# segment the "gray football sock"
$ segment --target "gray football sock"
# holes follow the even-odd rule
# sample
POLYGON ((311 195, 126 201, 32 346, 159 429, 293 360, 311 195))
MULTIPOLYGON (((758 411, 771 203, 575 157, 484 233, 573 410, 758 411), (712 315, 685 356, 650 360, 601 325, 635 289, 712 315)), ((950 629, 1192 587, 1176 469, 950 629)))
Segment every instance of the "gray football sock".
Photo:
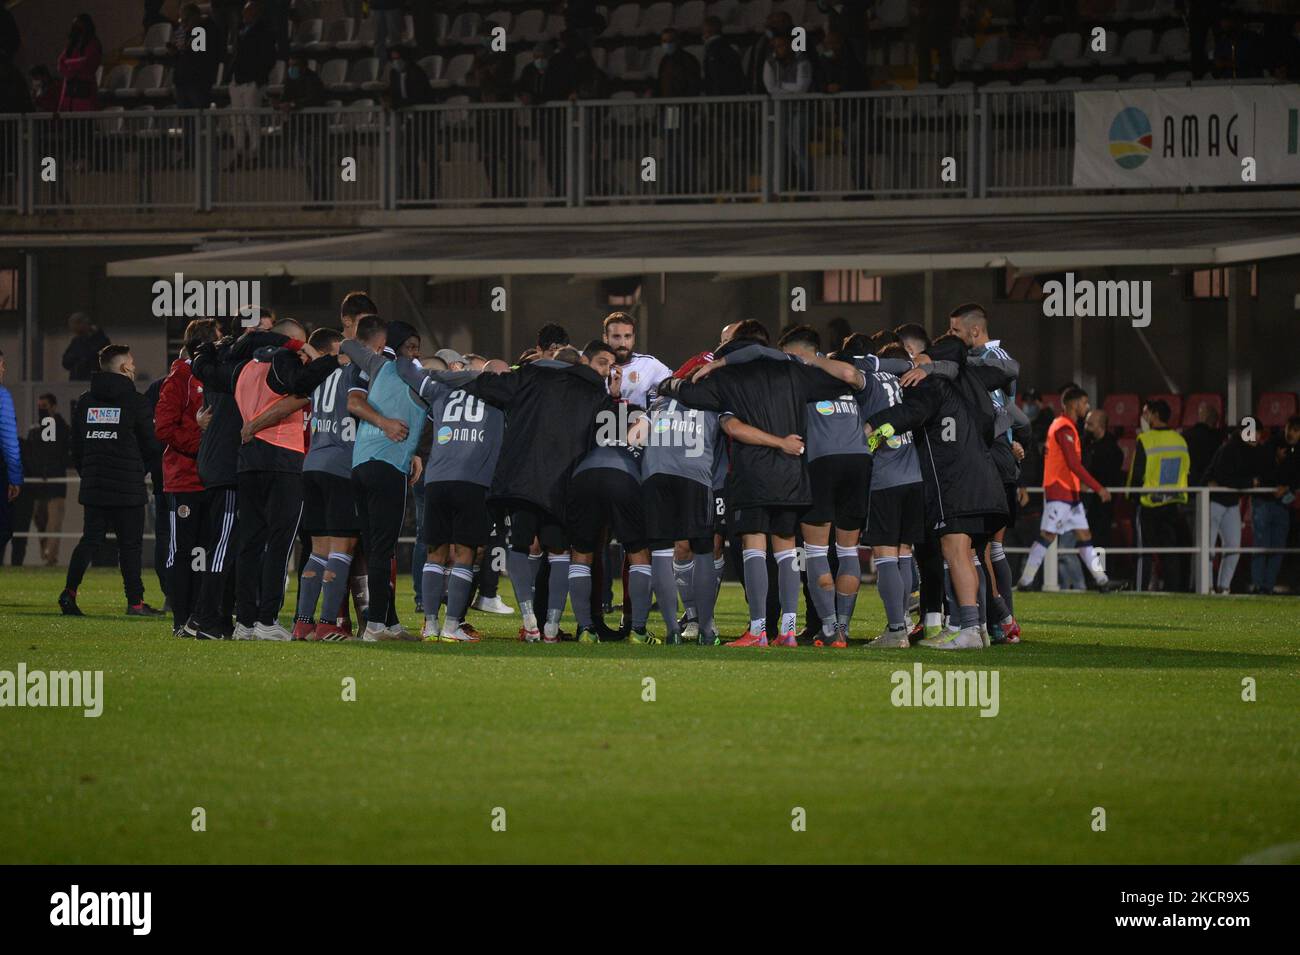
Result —
POLYGON ((765 620, 767 615, 767 603, 768 581, 765 552, 757 549, 745 549, 743 553, 743 568, 745 592, 751 621, 758 620, 765 620))
POLYGON ((590 566, 574 562, 569 566, 568 581, 570 600, 574 614, 579 626, 587 630, 594 630, 591 608, 592 580, 590 566))
POLYGON ((715 629, 714 616, 717 596, 715 563, 711 553, 694 556, 692 576, 692 589, 695 594, 697 619, 702 632, 711 632, 715 629))
POLYGON ((629 568, 629 588, 631 600, 631 625, 634 630, 641 631, 645 629, 651 603, 652 581, 651 569, 649 565, 634 565, 629 568))
POLYGON ((327 563, 327 558, 313 553, 309 557, 300 576, 298 600, 295 617, 296 621, 314 621, 317 604, 321 594, 323 583, 323 576, 327 563))
POLYGON ((550 573, 548 584, 548 601, 546 618, 548 622, 558 625, 564 611, 568 593, 568 571, 570 564, 570 558, 568 554, 547 555, 550 573))
POLYGON ((446 584, 446 577, 445 568, 441 565, 425 562, 422 577, 422 599, 426 617, 437 618, 446 584))
POLYGON ((678 593, 682 586, 681 576, 676 573, 677 568, 671 549, 652 551, 651 564, 653 591, 668 634, 676 631, 676 616, 678 593))
MULTIPOLYGON (((680 599, 682 608, 688 619, 697 619, 692 586, 693 572, 693 561, 689 560, 681 564, 675 559, 670 559, 676 592, 673 601, 675 615, 676 599, 680 599)), ((656 591, 656 596, 662 612, 664 600, 656 591)))
MULTIPOLYGON (((847 577, 860 578, 861 573, 860 560, 856 547, 844 548, 837 545, 837 554, 838 562, 837 577, 847 577)), ((854 612, 858 591, 856 590, 850 593, 840 593, 837 588, 835 597, 836 615, 838 623, 847 630, 854 612)))
POLYGON ((818 582, 823 575, 830 577, 830 566, 827 554, 828 548, 824 546, 812 545, 805 545, 808 589, 821 624, 823 634, 833 633, 836 620, 836 600, 833 580, 830 586, 822 586, 818 582))
POLYGON ((457 563, 452 568, 446 585, 447 593, 447 604, 446 619, 463 621, 468 608, 471 591, 473 586, 474 570, 472 564, 463 564, 457 563))
POLYGON ((513 587, 519 602, 521 614, 529 615, 533 614, 533 605, 535 581, 536 574, 540 566, 540 561, 531 560, 527 552, 521 553, 512 549, 507 552, 507 566, 513 587))
POLYGON ((1001 549, 1001 545, 995 544, 992 563, 998 590, 1001 597, 1005 604, 1007 615, 1014 615, 1014 602, 1013 598, 1014 582, 1010 563, 1001 549))
POLYGON ((799 572, 795 569, 794 550, 774 555, 778 566, 778 592, 781 612, 783 616, 787 614, 797 614, 800 594, 802 589, 799 572))
POLYGON ((329 555, 322 578, 332 575, 331 579, 323 580, 322 595, 319 620, 324 623, 335 624, 342 615, 344 605, 348 592, 348 579, 352 560, 350 555, 334 552, 329 555))
POLYGON ((878 592, 885 610, 888 624, 891 628, 897 628, 905 625, 907 594, 896 558, 883 558, 876 561, 877 583, 878 592))

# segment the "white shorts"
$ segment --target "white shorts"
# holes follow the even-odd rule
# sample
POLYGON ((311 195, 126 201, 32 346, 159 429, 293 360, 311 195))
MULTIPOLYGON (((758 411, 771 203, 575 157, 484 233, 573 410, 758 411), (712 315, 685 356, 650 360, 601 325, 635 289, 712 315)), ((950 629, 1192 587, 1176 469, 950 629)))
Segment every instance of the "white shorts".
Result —
POLYGON ((1058 535, 1074 530, 1088 530, 1089 527, 1082 502, 1071 503, 1064 501, 1046 501, 1040 525, 1042 531, 1058 535))

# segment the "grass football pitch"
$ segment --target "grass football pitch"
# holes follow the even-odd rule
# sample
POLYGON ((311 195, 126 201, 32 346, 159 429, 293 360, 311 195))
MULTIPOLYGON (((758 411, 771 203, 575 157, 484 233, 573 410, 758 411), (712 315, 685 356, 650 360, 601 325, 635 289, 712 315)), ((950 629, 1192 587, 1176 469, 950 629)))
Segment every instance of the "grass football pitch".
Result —
MULTIPOLYGON (((0 708, 0 858, 7 862, 62 863, 832 862, 849 863, 1230 863, 1299 840, 1300 603, 1286 598, 1033 594, 1016 598, 1026 643, 982 651, 766 649, 516 643, 517 617, 471 616, 490 638, 477 645, 204 643, 170 637, 170 619, 126 619, 117 572, 95 568, 78 595, 85 619, 59 617, 60 572, 6 569, 0 580, 0 670, 103 670, 103 715, 53 708, 0 708), (896 707, 892 673, 931 668, 997 670, 1000 705, 991 719, 968 707, 896 707), (346 679, 355 680, 355 701, 343 700, 346 679), (1255 701, 1242 700, 1247 677, 1254 681, 1255 701)), ((745 612, 740 586, 726 584, 717 616, 725 635, 743 631, 745 612)), ((874 589, 863 587, 854 626, 859 638, 877 632, 884 621, 874 589)), ((418 625, 405 584, 399 605, 406 624, 418 625)))

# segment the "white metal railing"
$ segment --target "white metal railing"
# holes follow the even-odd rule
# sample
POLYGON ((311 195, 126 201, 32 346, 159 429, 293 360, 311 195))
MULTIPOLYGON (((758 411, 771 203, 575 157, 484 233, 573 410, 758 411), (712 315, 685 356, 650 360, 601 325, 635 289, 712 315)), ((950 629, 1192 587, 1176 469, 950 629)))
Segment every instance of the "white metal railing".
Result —
POLYGON ((1149 87, 1059 84, 1046 86, 680 99, 629 98, 544 104, 447 103, 400 110, 365 104, 287 112, 276 109, 132 110, 0 116, 0 211, 34 214, 98 209, 143 212, 308 206, 383 208, 448 207, 526 202, 572 206, 616 202, 752 200, 870 196, 913 198, 1078 194, 1072 183, 1075 91, 1149 87))

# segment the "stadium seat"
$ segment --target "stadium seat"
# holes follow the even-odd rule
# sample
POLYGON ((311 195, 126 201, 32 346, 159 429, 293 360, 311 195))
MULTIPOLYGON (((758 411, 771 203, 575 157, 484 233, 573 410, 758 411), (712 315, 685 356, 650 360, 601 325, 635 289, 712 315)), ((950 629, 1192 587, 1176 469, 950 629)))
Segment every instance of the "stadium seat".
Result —
POLYGON ((284 82, 286 70, 286 65, 285 61, 281 60, 275 63, 268 77, 268 83, 266 87, 267 93, 274 96, 282 95, 284 88, 284 82))
POLYGON ((657 37, 663 30, 671 26, 674 14, 673 5, 666 0, 662 0, 645 9, 640 20, 638 33, 644 35, 652 35, 657 37))
POLYGON ((774 0, 772 8, 773 12, 784 12, 790 16, 793 24, 807 26, 804 22, 805 18, 806 6, 805 0, 774 0))
POLYGON ((345 51, 370 50, 374 48, 375 38, 375 17, 368 17, 361 21, 351 39, 338 42, 335 49, 345 51))
POLYGON ((974 59, 976 51, 975 41, 973 37, 955 37, 952 42, 952 54, 954 67, 959 70, 966 69, 974 59))
POLYGON ((1173 0, 1150 0, 1137 14, 1137 20, 1158 20, 1172 18, 1178 14, 1173 0))
POLYGON ((1260 397, 1257 404, 1255 417, 1259 426, 1267 428, 1276 428, 1283 427, 1289 417, 1297 413, 1297 398, 1295 393, 1287 392, 1264 392, 1260 397))
POLYGON ((118 96, 123 99, 134 100, 143 98, 148 90, 152 90, 161 87, 164 73, 164 68, 162 64, 148 64, 137 67, 132 77, 129 87, 119 91, 118 96))
POLYGON ((165 67, 163 73, 157 84, 144 90, 143 95, 147 98, 155 100, 170 99, 173 95, 173 87, 170 67, 165 67))
POLYGON ((434 54, 420 59, 417 65, 424 71, 432 86, 436 87, 441 84, 444 70, 444 61, 441 55, 434 54))
POLYGON ((607 59, 609 52, 605 47, 593 47, 590 52, 594 63, 599 69, 606 72, 607 59))
POLYGON ((134 68, 132 64, 121 63, 112 67, 108 72, 100 87, 101 97, 116 98, 124 91, 130 89, 134 68))
POLYGON ((1098 85, 1113 85, 1119 83, 1119 77, 1115 74, 1105 74, 1094 77, 1090 82, 1098 85))
POLYGON ((985 43, 979 48, 971 65, 972 70, 988 70, 995 64, 1007 60, 1009 55, 1009 42, 1006 37, 994 36, 986 39, 985 43))
POLYGON ((503 28, 508 39, 510 35, 512 26, 513 16, 509 11, 500 10, 489 13, 485 16, 482 26, 485 35, 490 35, 495 26, 499 26, 503 28))
POLYGON ((1193 393, 1188 396, 1184 403, 1184 409, 1182 417, 1182 427, 1189 427, 1196 424, 1199 419, 1199 409, 1204 403, 1214 407, 1219 414, 1219 420, 1222 425, 1223 418, 1223 399, 1221 395, 1213 393, 1193 393))
POLYGON ((641 12, 640 6, 634 3, 624 3, 613 10, 608 19, 607 26, 601 37, 615 38, 632 37, 637 35, 641 12))
POLYGON ((448 44, 463 45, 469 45, 479 36, 481 24, 481 18, 479 14, 472 12, 463 12, 455 18, 448 30, 447 39, 448 44))
POLYGON ((742 10, 738 0, 715 0, 706 7, 706 16, 715 16, 722 22, 724 34, 734 34, 744 32, 744 27, 741 14, 742 10))
POLYGON ((566 29, 564 16, 560 14, 551 14, 547 16, 544 28, 544 33, 545 37, 559 37, 562 32, 566 29))
POLYGON ((1170 422, 1175 423, 1182 420, 1182 415, 1183 401, 1181 395, 1169 394, 1151 394, 1146 396, 1146 401, 1161 400, 1165 401, 1168 405, 1170 409, 1170 422))
POLYGON ((1154 39, 1153 31, 1149 29, 1138 29, 1125 34, 1120 47, 1119 56, 1123 62, 1138 62, 1152 51, 1154 39))
POLYGON ((1193 80, 1193 75, 1191 71, 1185 70, 1180 71, 1175 71, 1168 74, 1164 78, 1166 82, 1189 83, 1193 80))
POLYGON ((375 91, 382 90, 386 84, 379 79, 380 69, 379 60, 375 57, 368 57, 354 61, 349 68, 347 81, 351 90, 375 91))
POLYGON ((468 80, 474 64, 474 54, 463 53, 455 56, 447 64, 445 77, 447 84, 451 86, 462 87, 469 85, 468 80))
POLYGON ((1032 70, 1043 70, 1059 68, 1068 61, 1074 61, 1080 59, 1083 46, 1083 37, 1077 33, 1061 33, 1054 37, 1044 59, 1029 62, 1028 67, 1032 70))
POLYGON ((325 26, 320 39, 306 44, 305 49, 310 52, 319 54, 332 51, 353 38, 356 28, 356 21, 352 18, 345 17, 329 21, 325 26))
POLYGON ((545 24, 545 12, 540 9, 530 9, 521 12, 515 19, 510 29, 510 39, 512 43, 536 43, 542 38, 545 24))
POLYGON ((531 50, 524 50, 516 54, 515 58, 514 69, 515 78, 517 79, 525 67, 532 62, 533 55, 531 50))
POLYGON ((1109 427, 1113 430, 1117 429, 1124 433, 1131 433, 1137 430, 1139 424, 1141 407, 1139 396, 1133 393, 1118 393, 1107 395, 1102 404, 1102 409, 1107 415, 1109 427))
POLYGON ((1117 32, 1108 28, 1105 32, 1105 42, 1102 50, 1098 51, 1092 49, 1091 35, 1089 34, 1083 45, 1082 58, 1093 64, 1099 64, 1109 57, 1117 56, 1120 48, 1120 38, 1117 32))
POLYGON ((677 8, 673 21, 674 28, 680 32, 696 35, 701 31, 705 14, 705 5, 704 0, 688 0, 677 8))
POLYGON ((142 42, 139 46, 130 46, 123 49, 123 55, 136 58, 144 58, 154 56, 160 57, 168 54, 167 44, 171 39, 174 28, 170 22, 158 22, 149 27, 144 36, 142 42))
POLYGON ((445 40, 450 21, 448 14, 444 13, 438 13, 433 16, 432 23, 433 27, 432 34, 436 44, 442 44, 445 40))
POLYGON ((744 28, 744 32, 761 33, 765 27, 765 21, 772 8, 771 0, 749 0, 741 8, 741 22, 744 28))
POLYGON ((1145 64, 1160 64, 1168 62, 1189 63, 1190 59, 1188 32, 1185 27, 1176 27, 1165 31, 1161 36, 1156 48, 1155 52, 1139 57, 1138 62, 1145 64))
POLYGON ((323 21, 318 18, 302 20, 294 32, 290 46, 293 51, 306 51, 314 44, 321 42, 323 31, 323 21))
POLYGON ((403 29, 400 38, 392 45, 408 48, 412 48, 416 46, 415 26, 413 16, 409 14, 404 16, 403 29))
POLYGON ((1145 72, 1132 75, 1125 81, 1130 84, 1153 84, 1155 81, 1155 75, 1149 72, 1145 72))
POLYGON ((634 48, 624 47, 618 47, 609 51, 605 71, 611 79, 619 80, 627 78, 629 52, 635 52, 634 48))
POLYGON ((324 62, 319 71, 319 75, 322 82, 327 89, 333 91, 345 91, 350 88, 347 83, 348 65, 347 59, 337 58, 324 62))

